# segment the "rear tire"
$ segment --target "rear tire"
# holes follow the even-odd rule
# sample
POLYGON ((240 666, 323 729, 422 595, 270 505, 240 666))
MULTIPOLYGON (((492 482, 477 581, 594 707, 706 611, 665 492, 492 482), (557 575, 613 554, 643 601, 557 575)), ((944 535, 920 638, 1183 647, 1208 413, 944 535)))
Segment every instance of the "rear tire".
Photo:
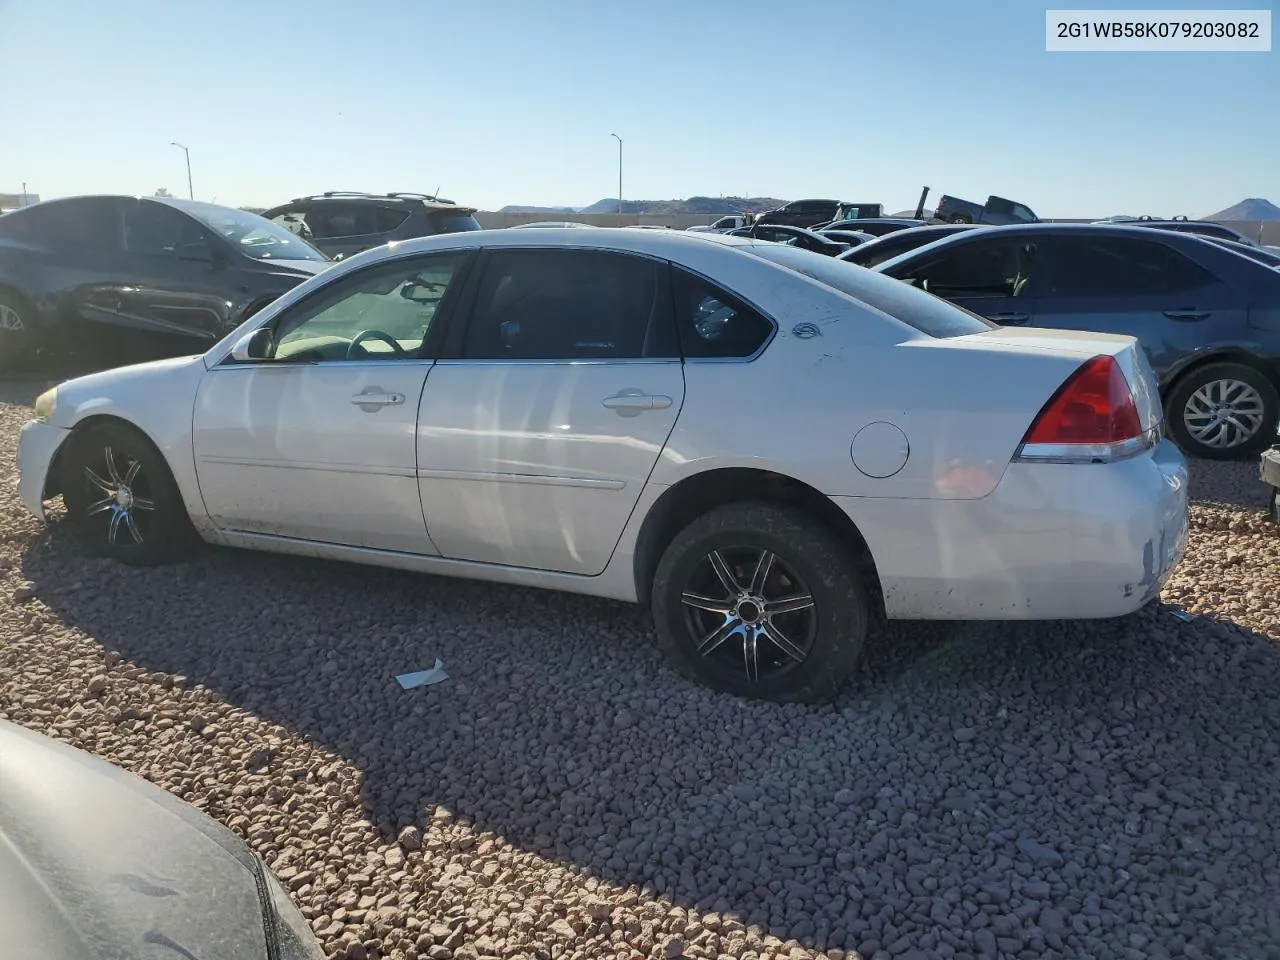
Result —
POLYGON ((1209 363, 1192 371, 1179 380, 1168 394, 1166 416, 1172 438, 1188 456, 1214 460, 1225 460, 1256 456, 1276 441, 1277 425, 1280 421, 1280 393, 1265 375, 1253 367, 1233 362, 1209 363))
POLYGON ((652 609, 660 641, 669 659, 685 675, 717 690, 749 698, 812 703, 828 700, 854 675, 864 647, 869 618, 866 588, 857 560, 823 524, 798 509, 766 502, 744 502, 719 507, 694 520, 672 540, 658 564, 652 587, 652 609))
POLYGON ((950 223, 955 224, 969 224, 973 222, 972 217, 966 214, 954 214, 949 220, 950 223))
POLYGON ((175 560, 191 553, 200 543, 178 488, 162 455, 142 433, 122 423, 101 423, 77 432, 70 438, 62 462, 61 488, 68 516, 82 542, 91 553, 136 566, 151 566, 175 560))
POLYGON ((33 327, 35 320, 34 311, 25 299, 6 291, 0 291, 0 371, 14 371, 26 366, 34 352, 35 338, 33 327))

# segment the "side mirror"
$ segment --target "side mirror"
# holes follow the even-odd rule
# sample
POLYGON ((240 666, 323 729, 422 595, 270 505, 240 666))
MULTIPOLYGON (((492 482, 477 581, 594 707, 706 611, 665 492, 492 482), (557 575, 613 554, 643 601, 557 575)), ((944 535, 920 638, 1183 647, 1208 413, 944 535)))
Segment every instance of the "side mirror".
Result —
POLYGON ((246 334, 237 341, 232 350, 231 355, 236 362, 250 362, 270 359, 272 350, 274 344, 273 333, 270 327, 263 327, 246 334))

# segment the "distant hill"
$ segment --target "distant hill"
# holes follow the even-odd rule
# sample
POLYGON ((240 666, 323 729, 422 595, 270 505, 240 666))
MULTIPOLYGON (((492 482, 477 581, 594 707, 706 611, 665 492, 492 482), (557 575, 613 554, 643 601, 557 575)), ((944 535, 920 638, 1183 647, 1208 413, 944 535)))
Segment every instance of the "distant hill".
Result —
POLYGON ((1275 221, 1280 220, 1280 208, 1265 199, 1259 198, 1248 198, 1230 207, 1209 215, 1203 219, 1215 221, 1275 221))
MULTIPOLYGON (((716 197, 696 196, 682 200, 678 199, 661 201, 637 200, 624 200, 622 206, 623 214, 694 215, 724 215, 748 212, 758 213, 781 206, 785 201, 767 197, 716 197)), ((605 198, 576 212, 588 214, 618 213, 618 202, 616 198, 605 198)))
POLYGON ((496 212, 501 213, 574 213, 579 212, 579 208, 571 206, 548 206, 526 205, 506 205, 496 212))

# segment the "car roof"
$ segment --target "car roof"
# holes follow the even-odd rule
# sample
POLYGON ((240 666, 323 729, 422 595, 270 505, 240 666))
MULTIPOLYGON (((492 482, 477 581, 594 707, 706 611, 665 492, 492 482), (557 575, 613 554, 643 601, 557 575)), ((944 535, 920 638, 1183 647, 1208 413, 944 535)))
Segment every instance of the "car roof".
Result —
POLYGON ((460 205, 452 200, 437 197, 433 195, 404 192, 392 192, 385 194, 374 194, 355 191, 326 191, 326 193, 296 197, 285 203, 275 205, 268 209, 272 211, 302 203, 361 203, 392 208, 405 205, 421 206, 431 210, 447 210, 465 214, 476 212, 477 208, 460 205))

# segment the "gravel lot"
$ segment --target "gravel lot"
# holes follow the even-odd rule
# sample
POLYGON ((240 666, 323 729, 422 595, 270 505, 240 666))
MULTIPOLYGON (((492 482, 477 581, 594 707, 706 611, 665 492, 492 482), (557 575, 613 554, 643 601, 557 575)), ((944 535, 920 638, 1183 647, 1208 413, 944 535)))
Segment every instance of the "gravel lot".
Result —
POLYGON ((12 488, 15 439, 38 385, 9 383, 0 398, 0 715, 67 740, 155 781, 235 829, 284 877, 333 958, 740 958, 1107 957, 1280 958, 1280 530, 1263 523, 1256 464, 1195 464, 1194 494, 1220 503, 1195 507, 1190 552, 1163 597, 1198 616, 1184 623, 1159 606, 1122 621, 1041 625, 899 624, 880 640, 866 677, 832 707, 771 706, 715 696, 680 679, 662 663, 636 608, 560 595, 221 550, 188 565, 138 571, 88 558, 57 523, 47 530, 26 516, 12 488), (441 685, 403 692, 393 675, 429 667, 439 656, 453 679, 441 685))

